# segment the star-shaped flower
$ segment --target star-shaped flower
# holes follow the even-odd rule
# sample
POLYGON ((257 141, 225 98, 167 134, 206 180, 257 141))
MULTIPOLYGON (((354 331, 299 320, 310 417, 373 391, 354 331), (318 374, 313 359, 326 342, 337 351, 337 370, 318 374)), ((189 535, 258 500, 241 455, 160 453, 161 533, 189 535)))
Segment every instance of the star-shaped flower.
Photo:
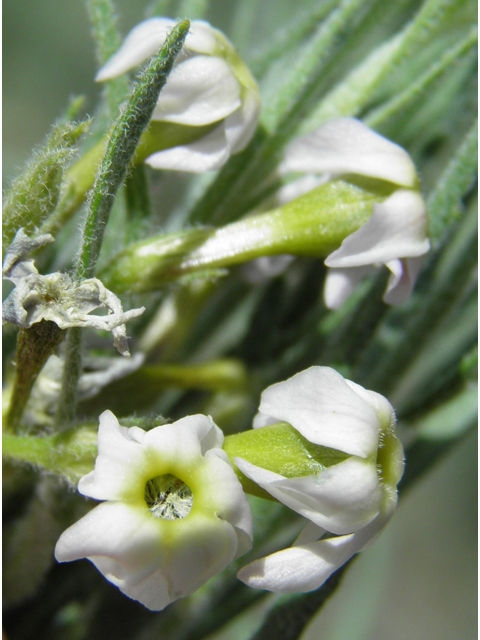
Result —
POLYGON ((100 415, 97 458, 94 471, 81 478, 78 488, 82 494, 103 502, 63 533, 57 543, 55 555, 58 562, 67 562, 83 558, 89 559, 108 580, 120 588, 123 593, 153 610, 161 610, 174 600, 189 595, 251 547, 252 533, 251 513, 244 492, 222 447, 224 436, 211 418, 201 415, 188 416, 172 424, 159 426, 147 432, 137 427, 123 428, 109 410, 100 415))

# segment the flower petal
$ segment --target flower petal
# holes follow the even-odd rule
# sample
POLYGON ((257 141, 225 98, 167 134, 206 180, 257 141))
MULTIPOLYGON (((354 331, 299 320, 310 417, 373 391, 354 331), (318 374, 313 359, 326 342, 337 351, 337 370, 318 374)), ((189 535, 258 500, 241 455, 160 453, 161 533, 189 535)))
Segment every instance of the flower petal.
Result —
POLYGON ((99 83, 116 77, 122 74, 140 64, 157 52, 164 43, 169 32, 175 24, 174 20, 167 18, 155 17, 142 22, 132 29, 125 39, 121 47, 107 62, 98 72, 95 79, 99 83))
POLYGON ((201 126, 218 121, 229 115, 240 107, 240 86, 226 61, 217 57, 199 55, 184 61, 176 66, 169 77, 166 85, 160 95, 152 116, 153 120, 172 122, 194 126, 201 126))
POLYGON ((375 204, 373 213, 369 220, 358 230, 346 238, 342 243, 341 247, 328 256, 324 263, 329 267, 342 268, 360 266, 377 263, 387 263, 397 258, 417 257, 428 252, 430 246, 427 236, 427 220, 425 204, 419 193, 414 191, 399 189, 382 203, 375 204))
POLYGON ((132 475, 136 475, 132 469, 141 469, 144 465, 145 452, 139 442, 139 428, 128 429, 119 425, 117 419, 111 411, 106 411, 101 414, 98 435, 98 454, 95 465, 95 470, 80 479, 78 486, 79 492, 86 496, 99 500, 119 500, 129 496, 129 487, 132 488, 132 475))
POLYGON ((354 534, 293 547, 283 550, 251 563, 240 570, 236 576, 249 587, 281 593, 308 592, 315 590, 325 582, 330 575, 350 558, 357 551, 352 551, 354 534))
POLYGON ((85 558, 91 560, 110 582, 117 586, 127 595, 154 610, 160 610, 175 599, 188 595, 197 589, 211 577, 225 568, 234 558, 238 548, 237 536, 233 526, 218 518, 199 515, 182 521, 166 522, 152 516, 148 511, 119 502, 107 502, 101 504, 64 532, 57 543, 55 554, 57 561, 64 562, 85 558), (169 525, 177 530, 169 533, 169 525), (176 540, 172 546, 171 539, 176 540))
POLYGON ((424 262, 424 256, 416 258, 407 258, 403 260, 396 260, 388 262, 386 265, 392 273, 389 279, 386 291, 383 298, 385 302, 391 305, 395 305, 403 303, 410 296, 415 284, 418 275, 424 262))
POLYGON ((371 130, 358 120, 350 118, 339 118, 325 124, 313 132, 293 141, 288 148, 280 171, 291 171, 307 173, 329 173, 337 175, 352 173, 386 180, 407 187, 414 187, 417 182, 417 174, 411 158, 404 149, 371 130))
POLYGON ((146 163, 156 169, 164 169, 200 173, 207 171, 219 169, 228 159, 230 155, 225 135, 224 124, 222 123, 212 131, 198 140, 190 144, 176 147, 155 153, 147 158, 146 163))
POLYGON ((58 562, 67 562, 93 556, 105 556, 118 562, 122 566, 122 571, 134 581, 137 573, 143 573, 146 567, 153 566, 152 571, 156 566, 159 556, 159 539, 161 532, 158 519, 152 517, 145 505, 145 509, 119 502, 106 502, 98 505, 77 522, 62 533, 56 545, 55 556, 58 562))
POLYGON ((221 431, 208 416, 199 414, 185 417, 172 424, 163 425, 146 432, 142 445, 148 450, 148 457, 153 460, 154 456, 161 460, 170 461, 178 460, 186 467, 203 461, 203 454, 209 443, 223 443, 221 431), (205 443, 201 443, 205 438, 205 443))
POLYGON ((220 46, 219 41, 223 40, 224 36, 220 34, 219 40, 216 34, 220 33, 207 22, 200 20, 195 20, 191 22, 190 29, 186 39, 185 46, 187 50, 202 54, 215 55, 220 46))
POLYGON ((369 264, 365 266, 341 269, 337 268, 332 268, 328 269, 325 281, 323 296, 326 307, 334 310, 340 308, 343 304, 353 292, 358 283, 373 269, 369 264))
POLYGON ((311 442, 365 458, 375 453, 377 449, 380 423, 375 411, 347 385, 343 377, 331 368, 314 366, 297 374, 288 380, 268 387, 262 394, 259 410, 260 414, 254 421, 254 429, 264 425, 265 417, 270 423, 284 421, 289 423, 311 442))
POLYGON ((253 536, 253 524, 251 511, 243 489, 229 461, 227 454, 222 449, 211 449, 205 456, 206 464, 202 472, 202 481, 206 491, 210 492, 215 498, 215 503, 212 507, 219 518, 230 523, 235 528, 238 538, 238 549, 235 557, 239 557, 251 548, 253 536))
POLYGON ((360 385, 349 380, 345 380, 346 384, 359 396, 373 408, 380 421, 383 431, 391 430, 394 426, 396 421, 394 409, 388 400, 382 395, 376 392, 364 388, 360 385))
POLYGON ((250 87, 243 91, 241 103, 241 107, 226 118, 225 125, 225 129, 228 145, 232 154, 238 153, 243 150, 247 146, 256 130, 261 108, 261 103, 260 96, 256 88, 250 87))
POLYGON ((283 593, 306 592, 312 591, 318 588, 340 567, 354 555, 374 542, 391 517, 395 505, 393 509, 380 515, 366 527, 354 533, 294 547, 280 551, 250 564, 241 569, 237 576, 242 581, 250 587, 283 593))
POLYGON ((350 458, 340 463, 324 469, 316 475, 294 478, 286 478, 256 466, 237 457, 235 461, 239 469, 248 477, 281 502, 318 526, 337 534, 354 532, 370 523, 379 513, 382 495, 375 463, 356 458, 350 458))
POLYGON ((320 539, 327 531, 310 521, 309 520, 304 528, 293 543, 292 546, 298 546, 311 543, 320 539))

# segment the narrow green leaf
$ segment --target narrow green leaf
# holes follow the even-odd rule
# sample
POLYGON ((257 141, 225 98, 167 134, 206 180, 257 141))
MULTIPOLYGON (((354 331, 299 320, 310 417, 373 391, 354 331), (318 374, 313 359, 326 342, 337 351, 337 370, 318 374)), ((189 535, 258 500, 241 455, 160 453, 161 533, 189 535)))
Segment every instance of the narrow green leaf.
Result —
POLYGON ((431 66, 410 85, 408 87, 372 112, 365 119, 365 123, 370 127, 375 129, 385 122, 409 107, 422 97, 428 88, 435 82, 445 74, 452 70, 452 67, 457 66, 459 60, 475 47, 478 40, 478 32, 476 27, 473 27, 464 39, 450 47, 439 59, 434 61, 431 66))
MULTIPOLYGON (((96 44, 96 55, 99 66, 103 66, 107 61, 120 47, 121 43, 121 39, 116 26, 116 18, 114 5, 112 0, 87 0, 87 7, 92 29, 93 36, 96 44)), ((128 89, 128 79, 124 76, 109 81, 105 86, 105 90, 111 119, 116 117, 120 103, 124 100, 127 95, 128 89)))
POLYGON ((149 5, 146 10, 146 17, 148 18, 158 16, 163 17, 169 15, 169 8, 172 3, 171 0, 153 0, 149 5))
POLYGON ((438 241, 446 228, 456 219, 460 216, 461 212, 459 205, 460 200, 474 182, 478 167, 478 123, 475 122, 463 141, 457 152, 451 160, 428 199, 427 206, 430 222, 430 237, 434 243, 438 241))
MULTIPOLYGON (((92 193, 82 233, 80 250, 76 260, 75 277, 79 280, 93 276, 103 240, 104 233, 117 192, 124 179, 139 142, 141 135, 147 126, 158 99, 159 94, 166 82, 175 60, 182 48, 190 25, 189 21, 185 20, 177 24, 172 30, 158 55, 154 56, 135 87, 122 113, 114 124, 92 193)), ((58 426, 73 419, 75 411, 75 396, 81 365, 81 330, 74 328, 68 332, 62 386, 56 417, 58 426)))
POLYGON ((448 400, 439 404, 423 416, 409 424, 409 432, 415 432, 416 438, 413 444, 407 450, 407 463, 401 485, 402 492, 411 486, 442 456, 464 437, 470 430, 476 427, 478 419, 478 386, 474 384, 469 384, 448 400))
POLYGON ((134 88, 129 100, 114 126, 108 142, 104 158, 101 165, 99 174, 94 186, 82 236, 82 247, 77 261, 76 274, 78 278, 87 278, 93 276, 109 214, 119 187, 123 181, 138 144, 141 135, 148 125, 160 92, 166 82, 175 60, 182 47, 189 28, 189 21, 182 21, 170 33, 162 50, 152 60, 134 88))
POLYGON ((319 106, 302 124, 299 130, 299 134, 307 134, 328 120, 344 116, 356 116, 372 98, 372 91, 377 85, 384 73, 384 69, 388 67, 402 41, 402 35, 397 35, 380 45, 357 67, 339 84, 332 89, 320 102, 319 106))
MULTIPOLYGON (((254 53, 250 61, 249 65, 253 74, 257 77, 262 77, 265 73, 270 65, 285 53, 302 43, 317 27, 320 21, 324 19, 340 2, 340 0, 327 0, 323 2, 314 2, 307 9, 302 11, 303 7, 299 7, 299 14, 295 19, 294 23, 280 29, 272 35, 266 47, 258 53, 254 53)), ((234 38, 235 43, 238 41, 234 38)))
POLYGON ((424 343, 420 345, 416 354, 410 365, 396 383, 389 396, 390 400, 397 410, 399 416, 408 415, 414 411, 420 409, 438 393, 444 393, 445 388, 454 383, 459 377, 459 370, 463 357, 477 343, 478 313, 476 293, 468 300, 461 300, 457 303, 460 307, 448 322, 444 321, 437 331, 431 331, 424 343))

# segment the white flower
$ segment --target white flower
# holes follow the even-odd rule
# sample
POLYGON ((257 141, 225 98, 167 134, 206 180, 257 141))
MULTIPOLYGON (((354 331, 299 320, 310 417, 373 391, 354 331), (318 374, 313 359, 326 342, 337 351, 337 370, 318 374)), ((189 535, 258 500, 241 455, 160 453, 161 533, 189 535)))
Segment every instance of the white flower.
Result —
POLYGON ((286 381, 271 386, 263 392, 259 411, 254 422, 254 429, 283 421, 289 423, 312 443, 326 448, 324 455, 325 466, 318 474, 289 478, 254 465, 239 457, 234 460, 244 474, 277 499, 306 518, 309 522, 292 547, 251 563, 239 572, 238 577, 249 586, 279 592, 308 592, 321 586, 330 575, 356 553, 371 544, 392 516, 397 502, 397 485, 403 473, 403 450, 394 432, 395 416, 390 404, 382 395, 364 389, 327 367, 311 367, 286 381))
MULTIPOLYGON (((185 48, 177 58, 174 69, 161 93, 152 117, 153 121, 173 123, 190 127, 207 127, 207 131, 192 135, 192 141, 159 151, 149 156, 146 162, 154 168, 179 170, 197 173, 220 168, 230 156, 243 150, 251 139, 257 125, 260 109, 260 98, 257 85, 247 68, 224 35, 203 21, 193 21, 185 43, 185 48)), ((96 81, 104 81, 118 76, 146 60, 160 49, 176 21, 157 17, 142 22, 131 31, 118 51, 97 74, 96 81)))
POLYGON ((137 427, 123 428, 109 410, 101 414, 98 438, 98 455, 94 470, 81 479, 78 486, 80 493, 103 502, 63 533, 57 543, 55 557, 61 563, 87 557, 108 580, 120 588, 123 593, 153 610, 161 610, 174 600, 189 595, 251 547, 252 531, 251 513, 241 486, 223 450, 223 434, 210 418, 202 415, 188 416, 172 424, 157 427, 147 432, 137 427))
MULTIPOLYGON (((315 131, 292 142, 286 152, 280 171, 323 175, 331 179, 344 175, 353 174, 381 180, 399 187, 382 202, 374 205, 371 217, 360 229, 345 238, 341 246, 327 257, 325 264, 330 268, 327 276, 324 295, 327 307, 336 309, 345 301, 359 281, 373 268, 383 263, 391 272, 384 300, 390 304, 398 304, 407 299, 411 292, 422 263, 422 256, 429 251, 428 224, 425 204, 418 190, 418 179, 412 160, 405 150, 371 130, 359 121, 351 118, 341 118, 329 122, 315 131)), ((305 192, 305 181, 301 179, 288 185, 288 196, 291 200, 305 192)))
POLYGON ((121 302, 118 297, 105 287, 99 279, 95 278, 86 279, 78 283, 73 281, 68 275, 57 272, 44 276, 39 274, 32 259, 28 258, 31 251, 53 241, 53 237, 49 233, 31 240, 21 228, 17 233, 6 254, 3 267, 3 276, 14 283, 15 287, 2 305, 2 321, 14 323, 23 328, 29 328, 34 324, 43 320, 55 322, 62 330, 74 327, 89 327, 111 331, 114 337, 114 345, 122 355, 129 355, 125 323, 143 313, 144 307, 124 312, 121 302), (99 308, 108 310, 107 315, 91 315, 91 312, 99 308))

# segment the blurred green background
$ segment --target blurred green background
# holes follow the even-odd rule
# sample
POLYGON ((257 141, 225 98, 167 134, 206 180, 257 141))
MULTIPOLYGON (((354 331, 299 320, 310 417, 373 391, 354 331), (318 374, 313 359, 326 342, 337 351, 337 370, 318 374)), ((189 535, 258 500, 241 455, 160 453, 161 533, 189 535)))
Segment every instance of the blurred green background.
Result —
MULTIPOLYGON (((356 562, 345 578, 344 584, 304 635, 304 640, 452 640, 469 640, 477 637, 476 590, 477 562, 477 439, 471 433, 402 498, 398 512, 389 528, 378 542, 356 562)), ((63 113, 71 96, 86 95, 85 112, 93 113, 98 89, 93 82, 96 66, 86 9, 81 0, 3 0, 4 31, 3 172, 8 181, 28 156, 32 146, 39 144, 55 119, 63 113)), ((124 34, 142 18, 149 3, 136 0, 117 0, 120 31, 124 34)), ((216 15, 214 25, 226 30, 232 38, 242 24, 228 24, 236 2, 214 2, 209 15, 216 15)), ((296 0, 266 3, 269 20, 288 23, 288 16, 295 11, 296 0)), ((234 637, 225 632, 222 637, 234 637)))

